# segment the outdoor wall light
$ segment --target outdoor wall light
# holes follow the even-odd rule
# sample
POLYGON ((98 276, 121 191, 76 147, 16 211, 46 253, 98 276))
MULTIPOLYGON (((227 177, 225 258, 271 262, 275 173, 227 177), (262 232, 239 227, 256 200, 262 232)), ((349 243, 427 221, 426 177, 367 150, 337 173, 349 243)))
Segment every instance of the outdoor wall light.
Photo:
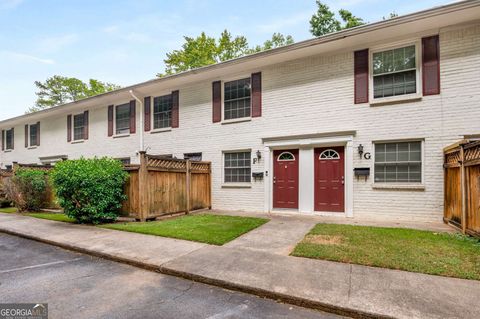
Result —
POLYGON ((362 144, 359 144, 358 147, 358 152, 361 159, 364 152, 364 148, 362 144))
POLYGON ((262 154, 260 150, 257 150, 256 155, 256 156, 258 160, 259 162, 262 156, 262 154))

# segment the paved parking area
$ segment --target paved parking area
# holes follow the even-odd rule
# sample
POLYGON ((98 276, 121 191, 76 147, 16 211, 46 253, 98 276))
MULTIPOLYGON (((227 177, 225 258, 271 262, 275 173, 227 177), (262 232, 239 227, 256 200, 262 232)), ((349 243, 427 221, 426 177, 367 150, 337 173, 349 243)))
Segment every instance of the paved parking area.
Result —
POLYGON ((334 315, 283 304, 249 295, 139 269, 134 267, 68 251, 48 245, 0 233, 0 303, 19 302, 45 302, 49 304, 50 318, 237 318, 341 318, 334 315))

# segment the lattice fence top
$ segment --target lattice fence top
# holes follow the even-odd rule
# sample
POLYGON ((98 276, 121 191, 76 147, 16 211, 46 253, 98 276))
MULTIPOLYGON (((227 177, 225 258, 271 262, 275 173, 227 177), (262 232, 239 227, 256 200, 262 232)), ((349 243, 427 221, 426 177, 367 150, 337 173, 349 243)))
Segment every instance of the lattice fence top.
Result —
POLYGON ((480 142, 475 142, 465 145, 464 149, 464 154, 465 160, 466 162, 470 161, 479 160, 480 158, 480 142))
POLYGON ((18 167, 23 168, 39 170, 48 171, 54 168, 54 167, 50 165, 46 165, 30 164, 18 164, 18 167))
MULTIPOLYGON (((149 168, 152 168, 164 170, 185 170, 186 172, 187 166, 187 160, 176 159, 166 158, 164 157, 147 155, 146 161, 149 168)), ((210 172, 210 162, 204 162, 190 161, 190 170, 198 172, 210 172)))
POLYGON ((448 153, 445 156, 445 163, 448 164, 455 164, 459 163, 460 159, 460 152, 459 150, 454 152, 448 153))
POLYGON ((191 165, 191 169, 196 171, 200 171, 209 172, 210 170, 210 163, 200 162, 192 162, 191 165))
POLYGON ((13 171, 11 170, 0 169, 0 176, 4 177, 8 177, 13 175, 13 171))
POLYGON ((184 170, 186 169, 186 161, 181 160, 167 159, 161 159, 157 158, 147 157, 147 166, 150 167, 165 169, 184 170))

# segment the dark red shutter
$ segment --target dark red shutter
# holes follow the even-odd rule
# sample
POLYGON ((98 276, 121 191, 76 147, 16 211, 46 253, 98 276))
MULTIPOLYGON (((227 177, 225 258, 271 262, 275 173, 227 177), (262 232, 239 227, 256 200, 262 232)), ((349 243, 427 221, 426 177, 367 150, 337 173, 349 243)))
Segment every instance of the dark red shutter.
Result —
POLYGON ((149 96, 144 98, 144 131, 146 131, 146 132, 151 130, 151 97, 149 96))
POLYGON ((67 142, 71 142, 72 138, 72 115, 68 115, 67 118, 67 142))
POLYGON ((113 121, 114 105, 109 105, 108 108, 108 136, 113 136, 113 121))
POLYGON ((29 144, 28 142, 29 138, 29 125, 25 125, 25 148, 28 148, 29 144))
POLYGON ((14 148, 14 140, 15 142, 14 133, 14 128, 11 129, 12 133, 12 151, 14 148))
POLYGON ((354 100, 355 104, 363 103, 367 103, 369 100, 369 65, 368 61, 369 57, 369 49, 365 49, 360 51, 355 51, 354 56, 354 100))
POLYGON ((2 148, 2 152, 5 148, 5 130, 2 130, 2 143, 1 141, 2 148))
POLYGON ((84 116, 84 123, 83 134, 83 138, 84 140, 88 140, 89 136, 89 111, 84 111, 83 118, 84 116))
POLYGON ((179 126, 179 91, 177 90, 172 92, 172 115, 171 124, 172 128, 178 128, 179 126))
POLYGON ((440 77, 439 36, 438 35, 434 36, 428 37, 422 39, 422 64, 423 86, 423 95, 433 95, 440 94, 440 77))
POLYGON ((131 100, 130 103, 130 133, 133 134, 136 132, 136 102, 135 100, 131 100))
POLYGON ((40 146, 40 122, 37 122, 36 127, 37 125, 37 136, 36 145, 39 146, 40 146))
POLYGON ((259 73, 253 73, 251 76, 251 82, 252 88, 251 92, 252 98, 251 102, 252 108, 252 117, 261 117, 262 115, 262 87, 261 72, 257 72, 259 73))
POLYGON ((221 109, 221 81, 216 81, 212 83, 212 119, 214 123, 216 122, 220 122, 222 118, 221 109))

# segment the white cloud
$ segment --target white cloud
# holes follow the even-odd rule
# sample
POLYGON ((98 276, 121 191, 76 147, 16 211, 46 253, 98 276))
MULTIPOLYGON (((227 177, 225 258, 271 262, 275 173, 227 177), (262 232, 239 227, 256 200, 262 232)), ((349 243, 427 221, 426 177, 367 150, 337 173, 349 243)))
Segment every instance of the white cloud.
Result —
POLYGON ((35 62, 43 64, 55 64, 55 61, 52 59, 47 59, 27 54, 17 52, 7 51, 3 51, 4 54, 14 59, 22 61, 26 61, 35 62))
POLYGON ((65 34, 67 35, 55 36, 47 37, 40 40, 38 45, 38 49, 43 52, 56 52, 78 41, 78 35, 76 34, 65 34))

